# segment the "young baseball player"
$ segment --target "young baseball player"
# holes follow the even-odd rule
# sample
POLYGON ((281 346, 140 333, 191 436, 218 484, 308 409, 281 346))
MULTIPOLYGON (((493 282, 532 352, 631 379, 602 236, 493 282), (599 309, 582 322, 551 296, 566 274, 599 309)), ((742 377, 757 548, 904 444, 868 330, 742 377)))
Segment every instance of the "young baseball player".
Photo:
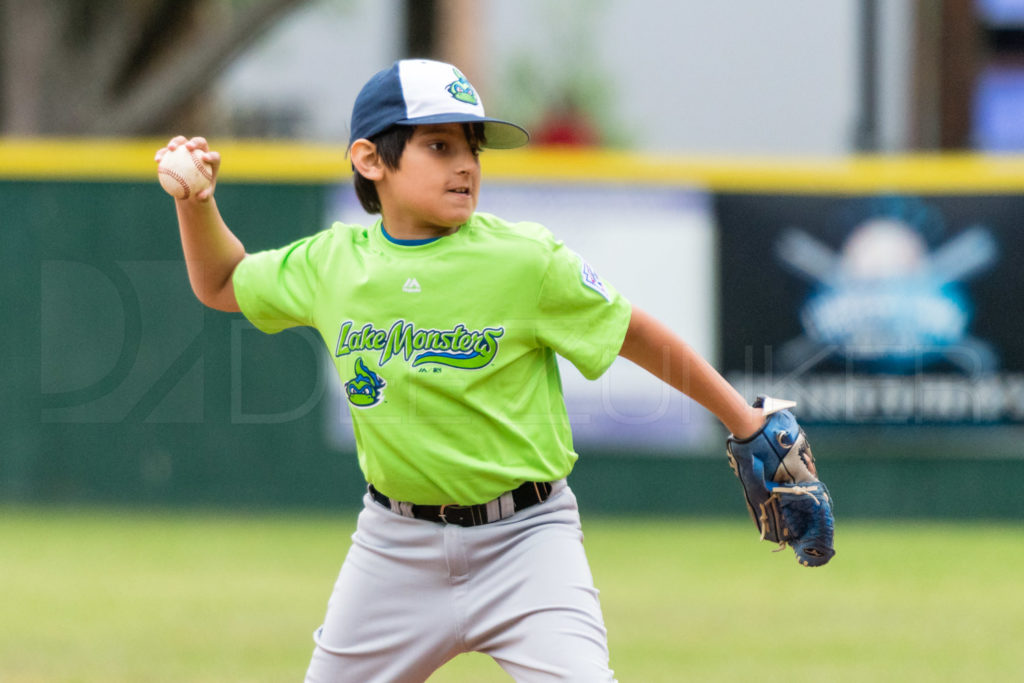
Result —
MULTIPOLYGON (((576 501, 566 480, 576 460, 555 355, 566 357, 588 378, 598 378, 620 354, 645 368, 710 410, 736 438, 757 435, 767 411, 750 406, 711 366, 665 326, 630 303, 571 250, 538 224, 509 222, 476 211, 481 178, 480 149, 525 145, 529 135, 517 125, 486 116, 478 93, 454 66, 427 60, 403 60, 371 77, 354 102, 349 150, 358 196, 367 211, 382 216, 369 227, 340 224, 276 250, 248 254, 217 211, 213 187, 175 204, 190 281, 199 301, 218 310, 240 311, 258 328, 271 334, 292 326, 313 326, 321 333, 350 403, 359 463, 369 485, 357 527, 319 629, 306 681, 422 681, 457 653, 486 652, 518 681, 613 681, 601 609, 584 552, 576 501)), ((201 138, 175 137, 156 156, 182 145, 198 151, 218 171, 221 157, 201 138)))

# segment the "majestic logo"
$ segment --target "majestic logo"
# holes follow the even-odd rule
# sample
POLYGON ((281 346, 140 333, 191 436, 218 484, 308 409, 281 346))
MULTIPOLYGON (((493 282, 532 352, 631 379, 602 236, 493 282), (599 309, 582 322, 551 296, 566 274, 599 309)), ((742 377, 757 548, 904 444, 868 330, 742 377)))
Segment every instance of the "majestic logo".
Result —
POLYGON ((374 327, 370 322, 357 329, 352 321, 342 322, 335 351, 335 357, 342 357, 353 352, 370 351, 380 352, 378 366, 383 367, 396 357, 404 360, 414 367, 430 363, 461 369, 477 370, 486 366, 497 356, 500 341, 506 330, 502 327, 488 327, 481 330, 471 330, 461 323, 449 330, 419 329, 412 323, 398 320, 387 330, 374 327))
POLYGON ((409 293, 417 293, 421 291, 421 287, 416 278, 410 276, 405 282, 402 288, 403 291, 409 293))
POLYGON ((446 89, 451 96, 458 101, 472 105, 477 105, 479 101, 475 92, 472 86, 462 73, 457 69, 453 69, 456 76, 457 80, 449 84, 446 89))
POLYGON ((382 390, 387 384, 385 380, 366 366, 362 359, 357 358, 355 364, 355 376, 343 384, 346 394, 351 404, 360 408, 367 408, 377 405, 382 399, 382 390))

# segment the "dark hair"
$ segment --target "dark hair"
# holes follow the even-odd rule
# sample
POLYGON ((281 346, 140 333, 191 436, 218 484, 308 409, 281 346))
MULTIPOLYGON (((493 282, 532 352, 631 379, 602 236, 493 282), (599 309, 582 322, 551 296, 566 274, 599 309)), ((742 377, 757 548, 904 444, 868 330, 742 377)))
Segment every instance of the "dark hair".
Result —
MULTIPOLYGON (((389 169, 395 169, 399 167, 402 154, 406 145, 415 131, 415 125, 394 125, 371 137, 369 141, 375 144, 381 162, 389 169)), ((353 165, 354 176, 353 183, 358 200, 366 212, 371 214, 380 213, 381 209, 380 200, 374 181, 367 179, 358 172, 353 165)), ((483 123, 465 123, 463 127, 466 138, 474 152, 478 152, 486 143, 483 123)))

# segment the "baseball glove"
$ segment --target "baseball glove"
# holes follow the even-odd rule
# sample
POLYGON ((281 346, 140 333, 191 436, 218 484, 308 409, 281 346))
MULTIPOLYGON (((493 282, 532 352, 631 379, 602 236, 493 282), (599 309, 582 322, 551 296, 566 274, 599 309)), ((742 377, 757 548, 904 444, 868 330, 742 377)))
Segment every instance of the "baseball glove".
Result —
POLYGON ((742 484, 748 509, 762 539, 777 542, 781 550, 787 544, 792 547, 799 562, 805 566, 822 566, 836 554, 833 547, 834 524, 832 500, 826 487, 818 478, 813 456, 804 432, 788 408, 795 406, 795 402, 759 396, 752 406, 762 409, 766 419, 762 430, 742 441, 731 436, 727 439, 727 452, 731 467, 742 484))

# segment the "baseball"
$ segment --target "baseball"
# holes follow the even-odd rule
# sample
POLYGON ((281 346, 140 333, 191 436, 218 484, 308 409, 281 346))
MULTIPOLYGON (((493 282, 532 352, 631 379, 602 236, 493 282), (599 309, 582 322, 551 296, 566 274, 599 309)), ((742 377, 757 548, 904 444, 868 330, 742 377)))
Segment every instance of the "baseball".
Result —
POLYGON ((187 199, 207 188, 211 185, 213 178, 211 165, 202 160, 200 151, 191 151, 182 145, 166 153, 161 159, 158 166, 158 178, 161 185, 166 192, 178 199, 187 199))

